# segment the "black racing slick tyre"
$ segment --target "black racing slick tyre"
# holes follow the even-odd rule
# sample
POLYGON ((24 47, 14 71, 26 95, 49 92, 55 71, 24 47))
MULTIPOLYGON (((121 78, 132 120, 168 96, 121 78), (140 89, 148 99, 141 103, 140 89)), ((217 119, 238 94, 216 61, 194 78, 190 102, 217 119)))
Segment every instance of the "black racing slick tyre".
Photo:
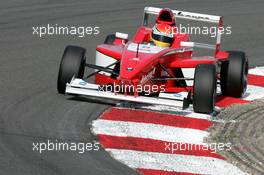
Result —
POLYGON ((61 61, 58 75, 57 84, 57 89, 59 93, 64 94, 65 94, 66 84, 66 83, 70 82, 73 76, 77 78, 83 78, 85 67, 86 58, 85 57, 86 50, 83 48, 76 46, 67 46, 64 51, 61 61))
POLYGON ((248 62, 246 58, 246 56, 244 52, 236 51, 230 51, 229 54, 228 61, 226 61, 222 62, 220 75, 221 77, 220 83, 221 87, 222 95, 239 98, 242 97, 245 92, 247 88, 247 84, 248 66, 248 62))
POLYGON ((111 44, 111 46, 114 42, 116 38, 115 34, 109 34, 106 38, 104 42, 104 44, 111 44))
POLYGON ((193 106, 194 112, 200 113, 204 113, 208 114, 213 112, 215 107, 216 89, 216 69, 215 65, 203 64, 196 66, 194 78, 193 93, 193 106))

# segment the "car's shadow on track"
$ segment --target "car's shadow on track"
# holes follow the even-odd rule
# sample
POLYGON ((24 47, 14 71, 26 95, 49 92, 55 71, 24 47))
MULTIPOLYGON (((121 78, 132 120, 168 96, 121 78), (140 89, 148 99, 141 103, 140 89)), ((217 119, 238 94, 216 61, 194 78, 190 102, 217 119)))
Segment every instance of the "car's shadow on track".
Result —
POLYGON ((69 97, 68 100, 78 101, 83 102, 92 103, 96 103, 105 105, 116 106, 116 102, 110 101, 112 100, 99 99, 89 98, 82 96, 75 96, 73 97, 69 97))

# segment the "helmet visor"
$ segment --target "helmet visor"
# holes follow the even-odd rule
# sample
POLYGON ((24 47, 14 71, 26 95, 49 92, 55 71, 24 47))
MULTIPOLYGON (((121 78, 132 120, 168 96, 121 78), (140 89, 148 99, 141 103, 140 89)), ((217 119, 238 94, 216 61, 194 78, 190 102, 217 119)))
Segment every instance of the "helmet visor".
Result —
POLYGON ((157 41, 168 43, 172 43, 173 42, 173 38, 167 36, 156 34, 155 35, 152 31, 152 35, 151 33, 153 39, 157 41))

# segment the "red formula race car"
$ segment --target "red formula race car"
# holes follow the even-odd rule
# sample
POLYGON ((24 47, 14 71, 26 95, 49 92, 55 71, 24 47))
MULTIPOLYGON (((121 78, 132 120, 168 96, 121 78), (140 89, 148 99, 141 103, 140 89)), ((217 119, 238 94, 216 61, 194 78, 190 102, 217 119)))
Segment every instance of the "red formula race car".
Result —
POLYGON ((144 10, 144 17, 142 26, 140 26, 132 40, 128 40, 128 34, 120 33, 113 34, 106 37, 104 44, 98 45, 96 49, 96 64, 86 64, 86 49, 76 46, 67 46, 62 57, 59 72, 57 84, 58 92, 64 94, 79 95, 121 101, 128 101, 142 103, 174 106, 187 108, 191 103, 195 112, 204 113, 210 113, 214 111, 216 95, 217 84, 221 84, 220 85, 222 95, 234 97, 241 97, 246 90, 247 85, 248 63, 244 52, 236 51, 220 51, 221 32, 217 32, 216 40, 216 44, 208 44, 193 42, 190 41, 189 34, 178 32, 176 26, 175 19, 185 19, 216 24, 220 30, 223 24, 221 16, 216 16, 175 10, 146 7, 144 10), (214 53, 213 56, 205 56, 193 57, 194 48, 199 48, 212 49, 214 53), (84 76, 85 67, 95 69, 91 75, 84 76), (149 16, 156 18, 154 24, 149 28, 149 16), (95 83, 88 83, 87 79, 92 76, 95 76, 95 83))

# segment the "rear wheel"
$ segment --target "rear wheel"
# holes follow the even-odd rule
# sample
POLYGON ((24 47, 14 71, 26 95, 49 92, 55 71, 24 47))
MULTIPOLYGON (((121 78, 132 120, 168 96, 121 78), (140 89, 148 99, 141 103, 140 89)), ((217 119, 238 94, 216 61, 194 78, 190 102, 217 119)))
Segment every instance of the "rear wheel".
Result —
POLYGON ((63 94, 65 93, 66 83, 70 82, 70 81, 74 75, 77 78, 83 78, 85 66, 85 54, 86 50, 83 48, 76 46, 67 46, 64 51, 61 61, 59 71, 57 82, 57 89, 59 93, 63 94))
POLYGON ((115 34, 109 34, 106 38, 104 42, 104 44, 113 44, 116 38, 115 34))
POLYGON ((240 98, 245 92, 247 88, 247 84, 248 66, 248 62, 247 60, 244 52, 236 51, 230 51, 228 61, 223 62, 221 66, 221 82, 220 80, 222 94, 228 96, 240 98))
POLYGON ((203 113, 212 113, 214 110, 215 105, 216 89, 216 69, 215 65, 211 65, 201 64, 196 67, 195 72, 194 78, 193 97, 193 104, 194 112, 203 113))

